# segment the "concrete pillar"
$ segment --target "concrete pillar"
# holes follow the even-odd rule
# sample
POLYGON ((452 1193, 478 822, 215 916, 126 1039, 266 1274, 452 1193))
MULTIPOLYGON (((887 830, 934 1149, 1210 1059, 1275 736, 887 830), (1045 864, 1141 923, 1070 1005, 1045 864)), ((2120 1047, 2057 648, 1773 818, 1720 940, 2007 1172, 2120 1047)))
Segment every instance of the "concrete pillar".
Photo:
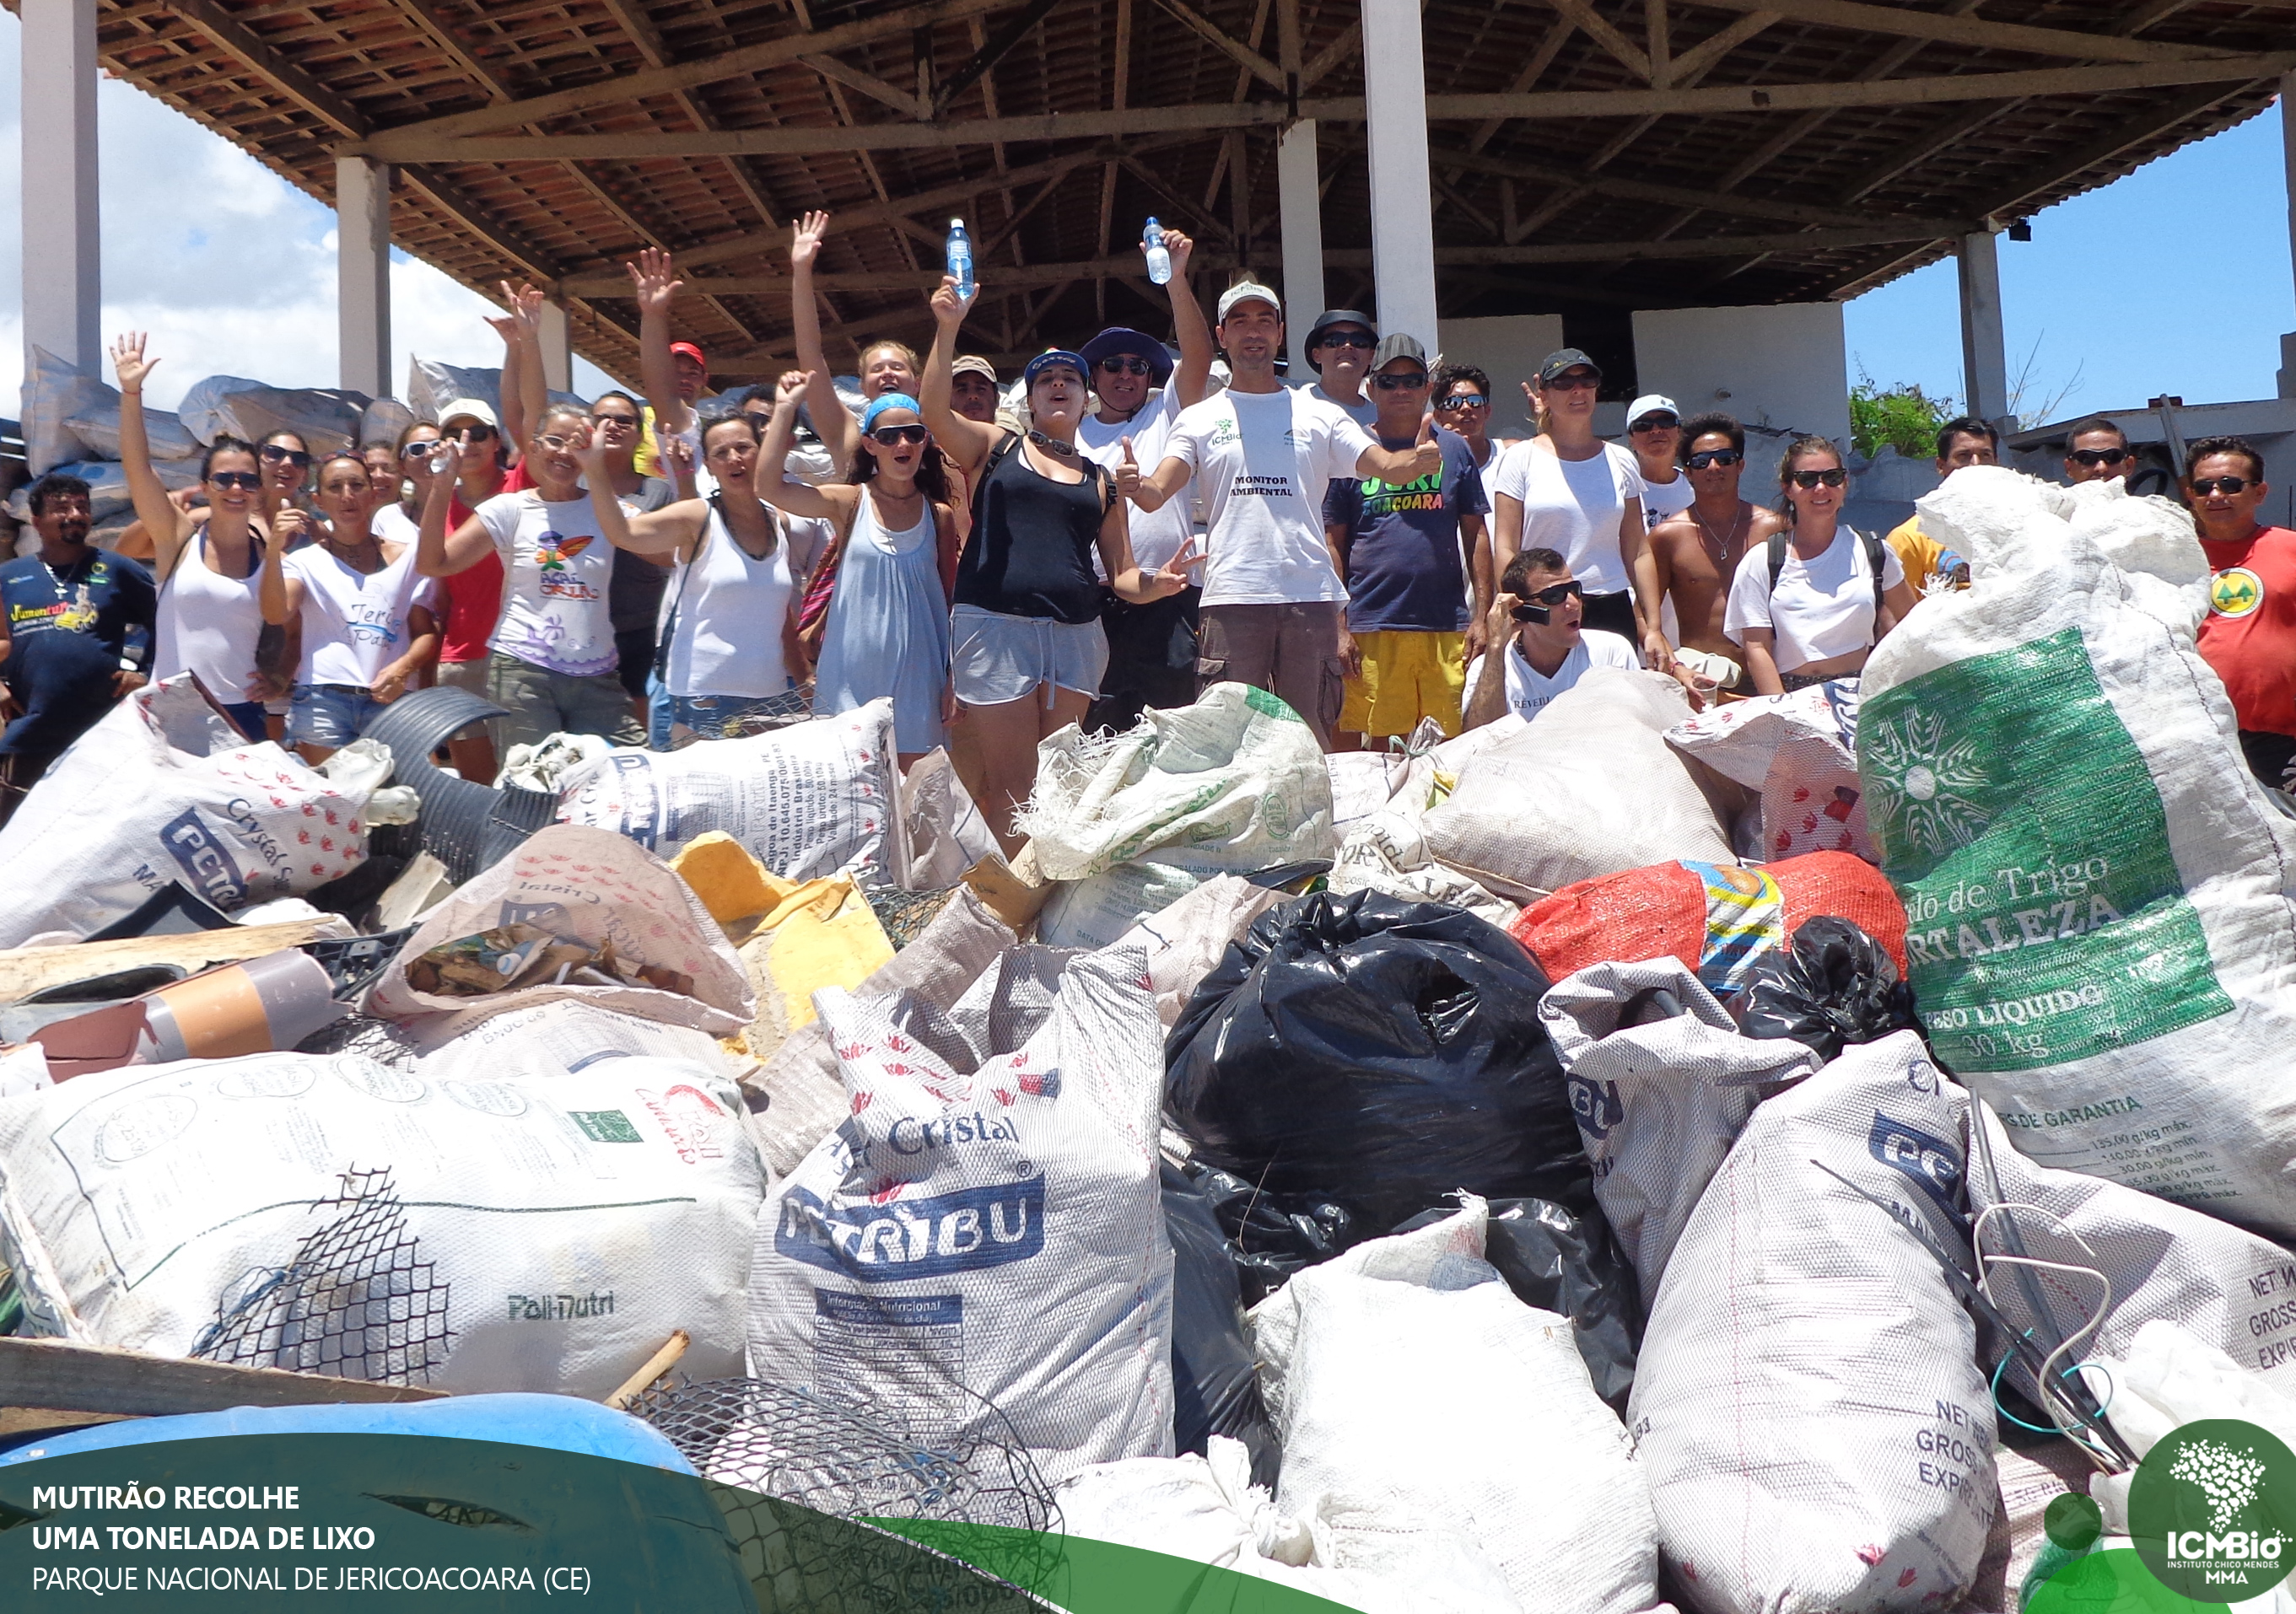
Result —
POLYGON ((391 357, 390 275, 390 167, 357 158, 338 158, 335 163, 338 238, 339 385, 379 398, 391 392, 391 357))
POLYGON ((1996 234, 1983 232, 1962 237, 1959 249, 1959 282, 1966 414, 1988 422, 1997 421, 2010 414, 2005 360, 2005 349, 1996 234))
POLYGON ((1278 153, 1279 200, 1290 375, 1296 381, 1313 377, 1305 357, 1304 341, 1308 327, 1324 307, 1324 276, 1316 122, 1307 119, 1293 125, 1281 135, 1278 153))
POLYGON ((540 344, 545 385, 548 390, 562 392, 572 392, 572 353, 568 314, 562 303, 554 301, 543 304, 540 318, 540 344))
POLYGON ((1381 332, 1414 334, 1433 353, 1439 340, 1431 230, 1431 201, 1420 0, 1363 0, 1362 13, 1374 276, 1381 332))
MULTIPOLYGON (((2284 167, 2287 193, 2287 217, 2291 242, 2292 269, 2296 269, 2296 70, 2282 76, 2279 111, 2284 143, 2284 167)), ((2277 394, 2284 398, 2296 398, 2296 332, 2282 336, 2282 365, 2277 376, 2277 394)))
POLYGON ((100 332, 101 282, 98 190, 96 0, 21 0, 20 176, 23 322, 28 361, 33 345, 94 373, 105 367, 100 332))

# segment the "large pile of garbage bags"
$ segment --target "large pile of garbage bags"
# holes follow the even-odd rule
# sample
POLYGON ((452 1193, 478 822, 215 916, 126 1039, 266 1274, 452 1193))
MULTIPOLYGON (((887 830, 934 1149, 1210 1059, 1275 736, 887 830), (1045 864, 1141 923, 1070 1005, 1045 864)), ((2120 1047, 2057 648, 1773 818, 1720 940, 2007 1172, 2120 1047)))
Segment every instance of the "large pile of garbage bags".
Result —
POLYGON ((1003 859, 943 755, 897 767, 887 705, 664 754, 579 748, 498 791, 454 780, 424 760, 471 697, 426 691, 326 771, 237 739, 188 679, 139 691, 58 763, 0 837, 0 1249, 16 1332, 447 1390, 612 1395, 682 1333, 682 1381, 750 1380, 867 1413, 929 1446, 995 1430, 1048 1487, 1062 1531, 1214 1564, 1368 1610, 1751 1614, 2017 1609, 2052 1495, 2085 1490, 2122 1532, 2131 1469, 2177 1423, 2238 1414, 2296 1441, 2296 821, 2243 767, 2224 692, 2194 647, 2207 571, 2186 517, 2167 503, 1972 469, 1922 502, 1923 523, 1972 560, 1969 591, 1925 599, 1853 680, 1693 713, 1669 679, 1598 669, 1537 718, 1331 758, 1280 700, 1228 684, 1120 735, 1046 739, 1021 855, 1003 859))

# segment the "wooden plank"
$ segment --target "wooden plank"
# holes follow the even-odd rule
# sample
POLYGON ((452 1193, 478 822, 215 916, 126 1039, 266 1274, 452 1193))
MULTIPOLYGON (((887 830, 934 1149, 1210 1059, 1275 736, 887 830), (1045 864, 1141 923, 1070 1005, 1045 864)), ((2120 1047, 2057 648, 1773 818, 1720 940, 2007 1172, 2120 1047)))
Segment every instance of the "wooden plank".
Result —
POLYGON ((324 923, 319 921, 291 921, 259 926, 234 926, 211 931, 82 943, 73 946, 0 950, 0 1004, 14 1003, 47 988, 143 965, 175 963, 193 971, 212 963, 229 963, 274 953, 316 939, 324 923))
POLYGON ((1972 16, 1946 16, 1909 5, 1877 5, 1852 0, 1695 0, 1696 4, 1733 10, 1768 12, 1791 20, 1851 30, 2083 61, 2157 62, 2201 58, 2221 53, 2206 48, 2120 38, 2103 32, 2083 32, 1987 20, 1972 16))
POLYGON ((281 53, 209 0, 170 0, 168 8, 217 46, 269 80, 297 104, 341 134, 357 139, 368 135, 371 121, 348 102, 316 81, 281 53))
POLYGON ((306 1373, 183 1359, 116 1348, 45 1339, 0 1338, 0 1401, 11 1409, 102 1413, 116 1416, 156 1416, 220 1411, 232 1407, 418 1402, 443 1398, 445 1392, 422 1388, 378 1384, 306 1373))

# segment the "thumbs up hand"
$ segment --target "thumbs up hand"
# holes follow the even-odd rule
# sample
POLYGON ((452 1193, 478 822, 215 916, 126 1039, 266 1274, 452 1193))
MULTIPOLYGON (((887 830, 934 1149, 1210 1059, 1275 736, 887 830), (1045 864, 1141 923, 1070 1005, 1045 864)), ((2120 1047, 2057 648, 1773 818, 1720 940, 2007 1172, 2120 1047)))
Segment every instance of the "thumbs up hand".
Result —
POLYGON ((1415 442, 1413 460, 1412 480, 1440 472, 1444 452, 1436 438, 1432 414, 1423 415, 1415 442))
POLYGON ((1119 495, 1128 499, 1138 494, 1142 480, 1141 471, 1136 458, 1133 439, 1128 434, 1121 438, 1121 459, 1114 472, 1115 485, 1119 495))

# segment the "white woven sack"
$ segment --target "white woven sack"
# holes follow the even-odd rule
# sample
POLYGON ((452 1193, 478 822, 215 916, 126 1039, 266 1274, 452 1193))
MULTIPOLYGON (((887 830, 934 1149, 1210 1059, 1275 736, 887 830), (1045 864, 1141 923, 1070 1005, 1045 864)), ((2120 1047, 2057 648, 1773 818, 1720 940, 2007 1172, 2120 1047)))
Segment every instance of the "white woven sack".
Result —
POLYGON ((45 931, 69 930, 85 937, 132 912, 174 881, 226 912, 311 890, 350 872, 366 859, 365 791, 348 792, 275 743, 249 743, 185 673, 135 691, 81 736, 44 775, 0 833, 0 946, 15 946, 45 931))
POLYGON ((620 1058, 540 1080, 443 1080, 348 1055, 266 1054, 102 1071, 0 1105, 0 1256, 19 1276, 37 1332, 175 1356, 191 1355, 225 1311, 245 1310, 203 1353, 225 1360, 466 1392, 531 1391, 604 1397, 680 1329, 693 1341, 681 1365, 700 1380, 741 1372, 742 1282, 766 1183, 732 1084, 701 1067, 674 1061, 620 1058), (398 1234, 327 1239, 325 1229, 388 1218, 377 1207, 342 1204, 347 1173, 387 1170, 404 1219, 398 1234), (353 1327, 323 1330, 316 1322, 348 1307, 353 1327))
POLYGON ((980 1429, 1018 1439, 1054 1482, 1086 1464, 1173 1452, 1170 1321, 1173 1259, 1160 1210, 1156 1131, 1162 1077, 1160 1033, 1138 952, 1081 956, 1069 964, 1049 1016, 1025 1045, 962 1071, 898 1027, 892 1003, 826 987, 815 995, 850 1094, 849 1115, 775 1190, 759 1223, 750 1282, 750 1359, 755 1375, 863 1400, 902 1417, 921 1439, 980 1429))
POLYGON ((701 1030, 614 1012, 586 1002, 552 999, 503 1013, 441 1036, 456 1017, 442 1016, 428 1026, 419 1020, 408 1028, 423 1041, 417 1065, 425 1076, 439 1080, 484 1081, 512 1077, 543 1079, 579 1071, 603 1061, 632 1057, 682 1060, 730 1080, 734 1071, 717 1038, 701 1030))
POLYGON ((1240 938, 1260 914, 1287 899, 1283 893, 1250 883, 1237 875, 1221 875, 1207 881, 1157 913, 1144 917, 1111 946, 1143 949, 1148 956, 1148 972, 1160 1021, 1168 1030, 1203 979, 1224 959, 1228 946, 1240 938))
POLYGON ((1996 1501, 1994 1411, 1986 1378, 1975 1364, 1975 1327, 1949 1287, 1930 1244, 1969 1263, 1958 1216, 1965 1095, 1928 1060, 1915 1034, 1902 1031, 1843 1056, 1756 1109, 1685 1225, 1649 1317, 1628 1409, 1659 1519, 1662 1551, 1691 1600, 1709 1614, 1803 1614, 1951 1609, 1970 1587, 1982 1558, 1996 1501))
POLYGON ((780 878, 799 881, 849 871, 864 884, 894 884, 909 864, 900 815, 891 700, 888 697, 853 710, 742 739, 698 741, 671 753, 619 749, 568 770, 559 780, 558 822, 611 830, 668 858, 711 830, 729 833, 780 878))
POLYGON ((1144 919, 1165 910, 1202 883, 1203 876, 1161 864, 1153 856, 1126 863, 1081 881, 1058 883, 1037 919, 1037 938, 1046 946, 1092 949, 1112 944, 1144 919))
POLYGON ((1579 880, 1677 859, 1724 864, 1734 862, 1724 828, 1684 761, 1665 741, 1665 732, 1690 715, 1686 694, 1670 677, 1628 669, 1595 668, 1518 732, 1475 754, 1460 767, 1456 788, 1425 814, 1422 829, 1428 854, 1495 891, 1529 902, 1579 880))
POLYGON ((1370 1258, 1308 1267, 1270 1299, 1285 1299, 1278 1427, 1283 1458, 1276 1501, 1284 1514, 1362 1529, 1375 1524, 1406 1562, 1412 1536, 1440 1531, 1465 1536, 1498 1570, 1520 1607, 1545 1614, 1636 1614, 1656 1604, 1656 1526, 1646 1482, 1619 1418, 1596 1397, 1566 1318, 1522 1305, 1480 1258, 1488 1210, 1472 1196, 1435 1238, 1373 1241, 1370 1258))
POLYGON ((1667 731, 1668 742, 1760 796, 1761 857, 1771 862, 1820 850, 1847 851, 1872 862, 1879 862, 1866 818, 1854 749, 1860 687, 1855 677, 1832 680, 1809 688, 1710 706, 1667 731))
POLYGON ((1190 707, 1147 709, 1137 727, 1116 736, 1087 737, 1071 725, 1040 741, 1036 791, 1016 822, 1032 841, 1038 868, 1046 879, 1077 881, 1155 851, 1159 864, 1206 877, 1221 873, 1244 873, 1331 856, 1334 848, 1331 786, 1322 751, 1311 729, 1281 700, 1242 684, 1214 684, 1190 707))
POLYGON ((1968 592, 1925 600, 1871 657, 1862 684, 1859 758, 1884 867, 1907 908, 1910 979, 1938 1056, 1996 1110, 2017 1147, 2041 1164, 2108 1178, 2284 1236, 2296 1231, 2296 1088, 2285 1073, 2296 1032, 2296 826, 2273 808, 2243 765, 2223 685, 2194 647, 2205 602, 2189 516, 2163 501, 2042 485, 2005 469, 1972 468, 1920 502, 1925 528, 1972 555, 1975 581, 1968 592), (2150 570, 2123 570, 2102 548, 2099 534, 2150 570))
POLYGON ((1744 1037, 1709 989, 1678 960, 1669 956, 1644 962, 1592 965, 1553 985, 1538 1011, 1565 1069, 1572 1106, 1592 1167, 1596 1199, 1636 1273, 1645 1313, 1653 1304, 1667 1262, 1706 1186, 1759 1102, 1820 1067, 1816 1053, 1798 1041, 1744 1037), (1643 995, 1654 991, 1670 992, 1681 1010, 1665 1016, 1643 995), (1642 1023, 1621 1025, 1631 1004, 1642 1023))
POLYGON ((1978 1253, 2091 1269, 2112 1285, 2042 1267, 1993 1266, 1989 1292, 2020 1334, 2040 1323, 2052 1342, 2074 1338, 2102 1313, 2103 1325, 2064 1364, 2097 1355, 2125 1356, 2143 1324, 2161 1318, 2234 1356, 2244 1366, 2296 1390, 2296 1257, 2271 1242, 2207 1215, 2098 1177, 2042 1167, 2019 1154, 1990 1107, 1975 1102, 1969 1117, 1969 1198, 1978 1253))

